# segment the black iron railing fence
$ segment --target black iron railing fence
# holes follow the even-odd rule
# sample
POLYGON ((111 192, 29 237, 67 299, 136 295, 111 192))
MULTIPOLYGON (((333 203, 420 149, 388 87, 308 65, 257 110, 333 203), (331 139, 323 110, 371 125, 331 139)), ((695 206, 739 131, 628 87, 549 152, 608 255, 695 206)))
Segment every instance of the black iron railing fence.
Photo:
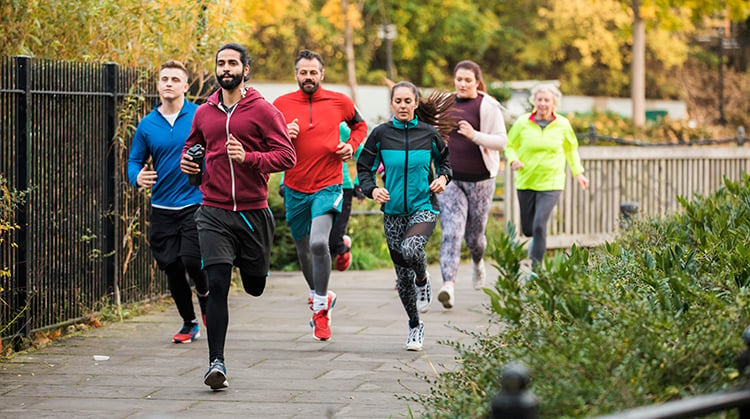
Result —
MULTIPOLYGON (((104 300, 116 297, 124 302, 140 301, 166 291, 165 283, 154 268, 143 234, 147 219, 145 197, 125 187, 122 151, 130 140, 127 127, 134 127, 140 114, 127 115, 119 111, 142 76, 142 70, 120 67, 115 64, 86 64, 32 59, 28 57, 3 57, 0 66, 0 175, 6 179, 8 190, 28 191, 25 201, 12 212, 9 231, 4 231, 0 248, 0 268, 8 268, 10 275, 0 276, 0 337, 27 337, 34 330, 83 317, 104 300)), ((154 97, 151 79, 138 94, 154 97)), ((141 101, 141 115, 151 106, 141 101)))

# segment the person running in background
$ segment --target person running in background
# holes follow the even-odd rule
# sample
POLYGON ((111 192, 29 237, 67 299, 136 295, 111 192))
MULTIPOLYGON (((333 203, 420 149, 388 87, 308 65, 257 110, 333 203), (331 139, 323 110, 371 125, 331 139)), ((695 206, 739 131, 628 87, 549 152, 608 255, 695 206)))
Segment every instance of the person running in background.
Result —
POLYGON ((398 82, 391 88, 391 108, 393 115, 392 121, 378 125, 371 133, 357 162, 358 175, 363 193, 382 205, 385 237, 398 279, 397 288, 400 299, 409 319, 409 330, 406 343, 406 350, 419 351, 423 346, 424 325, 418 313, 427 311, 432 300, 432 293, 426 258, 425 246, 435 228, 438 210, 433 194, 442 194, 451 177, 448 148, 439 131, 430 123, 434 116, 444 114, 441 108, 429 112, 424 104, 420 105, 420 96, 416 86, 408 82, 398 82), (384 187, 378 187, 375 178, 375 174, 382 162, 385 174, 384 187), (421 112, 419 119, 415 114, 418 108, 421 112))
POLYGON ((515 184, 519 201, 522 233, 532 239, 528 252, 534 270, 542 264, 546 248, 547 225, 551 214, 565 185, 566 177, 566 160, 573 174, 582 189, 586 189, 589 183, 580 160, 577 138, 570 123, 565 117, 554 112, 562 97, 557 87, 549 82, 532 87, 530 100, 534 107, 533 112, 520 115, 508 133, 508 144, 504 154, 512 170, 516 172, 515 184))
MULTIPOLYGON (((357 177, 353 180, 350 174, 348 165, 345 161, 343 164, 343 181, 342 185, 343 191, 343 197, 342 210, 333 225, 329 239, 329 247, 331 255, 335 255, 335 262, 337 270, 344 272, 349 268, 352 259, 351 256, 352 238, 347 233, 348 224, 351 217, 352 204, 355 193, 355 188, 359 185, 357 177)), ((351 131, 347 124, 343 122, 339 125, 340 133, 340 138, 342 142, 348 141, 351 131)), ((363 142, 357 149, 352 160, 356 160, 359 156, 363 147, 363 142)))
POLYGON ((284 180, 286 218, 297 252, 300 265, 312 299, 313 318, 310 322, 315 340, 327 341, 331 338, 331 313, 336 301, 336 294, 328 289, 331 270, 331 256, 329 246, 329 238, 336 216, 341 212, 343 201, 342 180, 342 163, 350 159, 367 133, 366 124, 349 97, 339 93, 323 89, 321 83, 325 76, 323 59, 319 54, 308 50, 301 50, 295 60, 295 77, 301 89, 278 97, 273 103, 284 115, 299 161, 293 169, 285 171, 284 180), (339 124, 343 121, 352 129, 348 142, 340 142, 339 124))
MULTIPOLYGON (((342 165, 343 184, 342 182, 343 194, 343 200, 341 213, 337 216, 329 237, 329 249, 331 256, 335 258, 336 269, 343 272, 347 270, 351 263, 351 253, 352 241, 351 237, 346 234, 349 220, 351 216, 352 201, 359 184, 356 176, 353 182, 349 171, 349 167, 345 161, 342 165)), ((340 136, 340 141, 344 142, 348 141, 351 131, 345 122, 341 122, 339 126, 340 136)), ((284 174, 281 175, 279 187, 279 193, 283 199, 285 195, 284 183, 284 174)), ((364 144, 360 144, 352 159, 354 160, 358 157, 364 144)), ((309 296, 309 303, 312 304, 312 296, 309 296)), ((364 198, 363 194, 360 199, 364 198)))
POLYGON ((453 178, 443 194, 438 196, 441 210, 440 215, 442 234, 440 253, 440 263, 443 280, 443 285, 438 294, 438 299, 447 310, 455 306, 454 286, 460 261, 462 241, 465 240, 471 256, 473 268, 472 284, 476 290, 484 287, 486 273, 483 259, 487 244, 485 232, 496 184, 495 180, 500 164, 500 151, 506 146, 507 138, 501 106, 494 98, 487 94, 480 67, 472 61, 461 61, 455 66, 454 73, 455 97, 454 112, 459 121, 456 127, 450 132, 449 145, 453 178))
POLYGON ((253 297, 263 294, 270 265, 270 255, 275 227, 274 219, 268 205, 268 173, 286 171, 295 165, 296 158, 283 115, 256 91, 243 85, 251 68, 246 48, 232 42, 221 47, 216 54, 216 78, 220 86, 196 112, 191 133, 186 141, 180 165, 182 171, 191 176, 202 172, 200 167, 186 151, 197 144, 205 149, 205 167, 200 188, 203 194, 203 203, 196 213, 196 217, 202 257, 208 277, 210 290, 206 314, 208 327, 209 367, 203 382, 215 391, 228 387, 224 350, 229 318, 227 301, 233 265, 238 267, 244 290, 253 297))
POLYGON ((189 277, 195 285, 199 305, 205 327, 205 313, 208 294, 208 280, 201 268, 201 257, 197 230, 194 215, 202 200, 202 195, 197 186, 190 185, 187 177, 179 169, 180 155, 190 131, 197 105, 186 100, 185 95, 188 89, 188 71, 180 61, 170 60, 161 65, 157 87, 160 103, 139 122, 132 143, 128 161, 128 180, 134 186, 151 189, 151 227, 149 231, 149 242, 152 253, 160 269, 166 273, 169 289, 183 323, 180 331, 171 338, 174 343, 189 343, 200 337, 200 328, 195 314, 189 277), (153 162, 153 170, 148 165, 149 156, 153 162))

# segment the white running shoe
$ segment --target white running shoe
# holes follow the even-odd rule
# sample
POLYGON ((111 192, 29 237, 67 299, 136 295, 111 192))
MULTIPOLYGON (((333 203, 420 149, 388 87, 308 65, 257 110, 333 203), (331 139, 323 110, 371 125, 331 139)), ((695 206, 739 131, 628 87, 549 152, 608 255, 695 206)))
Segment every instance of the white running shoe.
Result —
POLYGON ((416 302, 417 308, 420 313, 424 313, 428 311, 430 306, 432 302, 432 290, 430 276, 429 271, 426 274, 426 284, 423 286, 415 286, 416 290, 416 302))
POLYGON ((452 309, 455 303, 454 290, 452 283, 446 283, 440 290, 438 295, 438 299, 441 303, 445 309, 452 309))
POLYGON ((421 351, 423 347, 423 342, 424 324, 421 320, 420 323, 417 327, 410 328, 406 343, 406 349, 409 351, 421 351))
POLYGON ((478 262, 473 264, 473 268, 472 283, 475 290, 480 290, 485 287, 486 273, 484 261, 483 259, 478 262))

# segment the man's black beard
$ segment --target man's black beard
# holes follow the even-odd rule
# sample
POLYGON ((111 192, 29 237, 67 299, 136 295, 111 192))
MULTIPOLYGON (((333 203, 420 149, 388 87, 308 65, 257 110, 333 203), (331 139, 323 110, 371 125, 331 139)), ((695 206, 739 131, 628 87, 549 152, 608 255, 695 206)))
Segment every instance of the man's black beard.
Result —
POLYGON ((231 75, 230 73, 231 79, 226 81, 224 78, 225 75, 218 75, 217 73, 216 78, 220 86, 224 89, 229 90, 233 90, 240 85, 243 81, 243 75, 241 74, 231 75))
POLYGON ((316 92, 320 86, 320 83, 314 85, 311 89, 305 87, 305 83, 303 82, 298 82, 299 87, 300 87, 303 92, 310 95, 316 92))

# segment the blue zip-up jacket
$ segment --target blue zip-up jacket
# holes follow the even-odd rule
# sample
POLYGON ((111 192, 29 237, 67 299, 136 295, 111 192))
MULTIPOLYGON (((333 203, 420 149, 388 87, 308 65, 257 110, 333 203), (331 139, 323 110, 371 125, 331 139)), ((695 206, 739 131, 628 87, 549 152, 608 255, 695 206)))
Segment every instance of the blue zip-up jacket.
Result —
POLYGON ((138 174, 151 156, 158 179, 152 189, 151 202, 152 206, 167 209, 179 209, 202 203, 202 196, 198 187, 189 184, 187 175, 181 172, 180 167, 181 153, 190 132, 197 105, 186 100, 172 127, 158 110, 159 104, 139 122, 131 147, 128 162, 128 176, 130 184, 137 186, 137 178, 138 174))
POLYGON ((434 213, 440 212, 437 203, 429 189, 429 185, 436 176, 445 175, 449 180, 452 176, 447 145, 436 129, 430 125, 415 119, 405 124, 396 120, 376 126, 368 138, 357 162, 357 170, 361 189, 367 197, 372 198, 372 192, 376 187, 375 174, 382 161, 384 167, 385 187, 389 192, 390 200, 384 204, 383 211, 387 214, 402 216, 407 216, 422 210, 428 210, 434 213), (438 172, 433 175, 433 165, 438 172))

